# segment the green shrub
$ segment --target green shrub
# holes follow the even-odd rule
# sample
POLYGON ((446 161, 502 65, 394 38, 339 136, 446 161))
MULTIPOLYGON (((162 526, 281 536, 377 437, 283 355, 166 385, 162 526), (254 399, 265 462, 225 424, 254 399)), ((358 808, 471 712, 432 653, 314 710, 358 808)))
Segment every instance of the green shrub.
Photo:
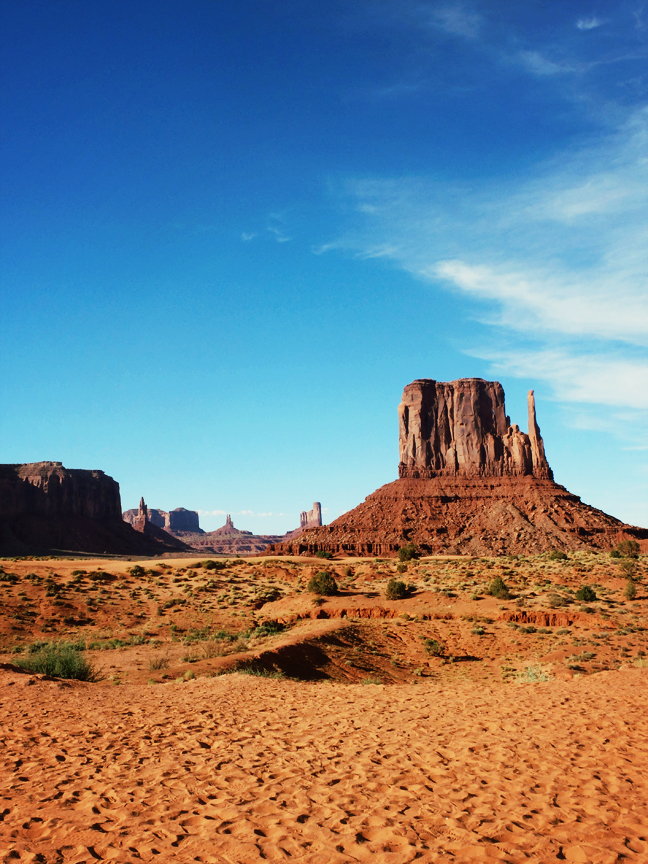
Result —
POLYGON ((331 559, 333 558, 333 554, 329 551, 325 550, 319 550, 315 552, 315 557, 326 559, 331 559))
POLYGON ((638 541, 632 540, 623 540, 616 546, 614 551, 618 552, 621 557, 632 558, 639 558, 640 548, 638 541))
POLYGON ((494 577, 489 586, 488 593, 492 596, 498 599, 509 599, 511 595, 508 587, 500 575, 494 577))
POLYGON ((420 553, 417 548, 413 543, 409 542, 403 546, 398 551, 398 557, 400 562, 406 562, 420 558, 420 553))
POLYGON ((624 596, 629 600, 635 600, 637 593, 637 587, 632 579, 628 579, 624 591, 624 596))
POLYGON ((38 674, 44 674, 61 678, 92 682, 99 681, 104 677, 98 669, 85 657, 81 651, 69 644, 62 643, 54 644, 44 644, 40 649, 17 661, 17 665, 31 672, 38 674))
POLYGON ((202 567, 207 570, 214 570, 219 571, 225 569, 227 565, 227 563, 223 561, 217 561, 209 559, 202 563, 202 567))
POLYGON ((146 572, 145 568, 141 567, 142 566, 136 564, 131 567, 128 571, 131 576, 138 577, 145 576, 146 572))
POLYGON ((610 553, 610 557, 614 559, 618 559, 622 557, 620 552, 616 549, 612 549, 610 553))
POLYGON ((595 591, 593 587, 587 585, 585 586, 581 586, 577 591, 575 596, 578 601, 591 602, 596 600, 597 596, 595 591))
POLYGON ((408 567, 407 563, 403 562, 399 562, 396 569, 399 574, 405 573, 407 571, 408 567))
POLYGON ((338 588, 336 581, 332 574, 326 571, 321 571, 311 577, 306 588, 309 592, 325 596, 332 596, 337 594, 338 588))
POLYGON ((276 620, 268 620, 263 622, 253 630, 251 631, 250 635, 261 637, 274 635, 286 630, 286 625, 276 620))
POLYGON ((548 559, 554 561, 559 561, 568 560, 568 555, 564 552, 560 550, 553 550, 548 554, 548 559))
POLYGON ((433 656, 439 656, 443 655, 445 651, 445 647, 443 643, 435 639, 431 638, 425 638, 424 641, 424 645, 425 651, 428 655, 433 656))
POLYGON ((386 587, 385 595, 387 600, 399 600, 407 597, 409 593, 408 587, 405 582, 391 577, 386 587))

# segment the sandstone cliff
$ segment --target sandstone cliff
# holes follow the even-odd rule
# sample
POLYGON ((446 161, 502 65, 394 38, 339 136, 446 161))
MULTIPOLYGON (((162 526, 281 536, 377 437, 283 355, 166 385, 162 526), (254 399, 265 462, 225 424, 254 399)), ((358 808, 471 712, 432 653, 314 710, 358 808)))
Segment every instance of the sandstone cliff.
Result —
POLYGON ((445 383, 423 378, 405 387, 399 410, 399 449, 400 453, 399 476, 403 478, 463 477, 532 476, 543 479, 554 479, 544 454, 544 447, 536 421, 533 391, 528 394, 529 435, 511 423, 505 412, 504 393, 501 384, 474 378, 445 383))
POLYGON ((529 434, 523 432, 506 416, 503 389, 499 383, 470 378, 447 383, 422 378, 405 387, 399 410, 399 479, 377 490, 358 506, 325 527, 305 530, 297 537, 268 547, 266 554, 312 554, 320 550, 353 555, 390 555, 407 542, 414 542, 424 553, 487 555, 536 553, 553 549, 608 549, 626 537, 648 542, 648 530, 630 526, 586 504, 553 481, 536 418, 533 391, 528 396, 529 434))
POLYGON ((143 537, 122 520, 119 484, 102 471, 67 469, 59 462, 40 462, 36 463, 0 465, 0 555, 45 554, 54 551, 71 551, 135 555, 159 554, 175 548, 162 539, 143 537))

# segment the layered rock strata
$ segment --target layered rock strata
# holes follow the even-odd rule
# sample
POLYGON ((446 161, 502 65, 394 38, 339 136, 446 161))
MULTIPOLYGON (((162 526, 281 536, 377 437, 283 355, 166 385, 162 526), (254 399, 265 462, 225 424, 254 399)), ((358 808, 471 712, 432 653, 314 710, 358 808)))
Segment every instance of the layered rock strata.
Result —
POLYGON ((528 394, 529 434, 523 432, 506 416, 503 390, 500 384, 471 378, 445 383, 423 378, 405 387, 399 410, 399 479, 378 489, 361 504, 327 526, 304 531, 296 538, 267 548, 266 554, 312 554, 321 550, 350 555, 392 555, 406 542, 414 542, 424 553, 486 555, 539 553, 547 550, 608 549, 626 537, 648 542, 648 530, 628 525, 584 503, 553 480, 536 419, 533 391, 528 394))
POLYGON ((67 469, 59 461, 0 465, 0 555, 42 554, 61 551, 134 555, 158 554, 187 547, 168 536, 152 538, 137 532, 122 520, 119 484, 102 471, 67 469))

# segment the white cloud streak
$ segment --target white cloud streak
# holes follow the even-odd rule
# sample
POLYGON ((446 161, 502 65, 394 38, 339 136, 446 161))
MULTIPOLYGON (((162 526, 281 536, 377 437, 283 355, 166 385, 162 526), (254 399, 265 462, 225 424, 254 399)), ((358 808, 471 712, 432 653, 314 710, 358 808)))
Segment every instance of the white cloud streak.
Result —
MULTIPOLYGON (((575 153, 567 153, 536 169, 533 176, 516 186, 506 180, 470 186, 425 178, 357 181, 349 186, 357 214, 356 227, 341 241, 319 249, 346 248, 362 258, 388 258, 419 279, 473 299, 476 318, 507 333, 519 348, 478 354, 506 373, 548 380, 559 399, 622 406, 637 410, 648 409, 648 363, 642 350, 648 342, 648 110, 641 109, 613 134, 575 153)), ((508 342, 499 336, 497 345, 508 342)))
POLYGON ((576 26, 579 30, 586 31, 594 29, 601 26, 606 22, 594 16, 587 18, 581 18, 576 21, 576 26))

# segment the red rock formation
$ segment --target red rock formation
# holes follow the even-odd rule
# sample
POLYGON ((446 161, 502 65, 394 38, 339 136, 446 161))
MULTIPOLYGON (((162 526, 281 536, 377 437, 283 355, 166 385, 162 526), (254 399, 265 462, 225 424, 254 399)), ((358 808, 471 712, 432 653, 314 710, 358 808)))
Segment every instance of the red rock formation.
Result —
POLYGON ((210 553, 228 555, 249 555, 259 553, 266 549, 270 544, 282 541, 285 537, 274 535, 255 535, 251 532, 235 528, 230 515, 228 513, 225 525, 212 532, 204 532, 199 535, 183 534, 183 539, 194 549, 204 553, 210 553))
MULTIPOLYGON (((185 534, 200 534, 204 533, 199 524, 199 515, 197 511, 193 511, 180 507, 169 512, 151 507, 147 508, 149 522, 171 534, 179 539, 183 539, 185 534)), ((134 526, 134 524, 141 514, 138 508, 126 510, 123 514, 123 520, 134 526)))
POLYGON ((313 502, 313 509, 309 511, 302 511, 300 515, 300 528, 304 529, 309 528, 320 527, 322 524, 321 503, 317 502, 313 502))
POLYGON ((100 471, 65 469, 59 461, 22 464, 0 465, 0 555, 47 554, 53 551, 72 551, 134 555, 159 554, 176 548, 169 536, 170 544, 159 538, 143 537, 122 520, 119 487, 117 482, 100 471))
POLYGON ((553 480, 551 470, 546 460, 541 436, 536 422, 533 390, 529 394, 529 435, 522 433, 517 425, 511 425, 505 410, 503 389, 498 382, 488 382, 481 379, 464 379, 449 383, 444 383, 422 378, 405 387, 399 410, 399 448, 400 454, 399 477, 404 478, 430 478, 442 476, 532 476, 553 480))
POLYGON ((478 555, 536 553, 552 549, 608 549, 626 537, 648 541, 648 530, 630 526, 586 504, 554 482, 536 419, 533 392, 528 393, 529 435, 522 432, 506 417, 503 390, 499 383, 470 378, 445 384, 424 378, 405 387, 399 411, 400 479, 378 489, 357 507, 329 525, 304 531, 299 537, 268 547, 266 554, 311 554, 320 550, 353 555, 390 555, 407 542, 414 542, 423 552, 478 555))

